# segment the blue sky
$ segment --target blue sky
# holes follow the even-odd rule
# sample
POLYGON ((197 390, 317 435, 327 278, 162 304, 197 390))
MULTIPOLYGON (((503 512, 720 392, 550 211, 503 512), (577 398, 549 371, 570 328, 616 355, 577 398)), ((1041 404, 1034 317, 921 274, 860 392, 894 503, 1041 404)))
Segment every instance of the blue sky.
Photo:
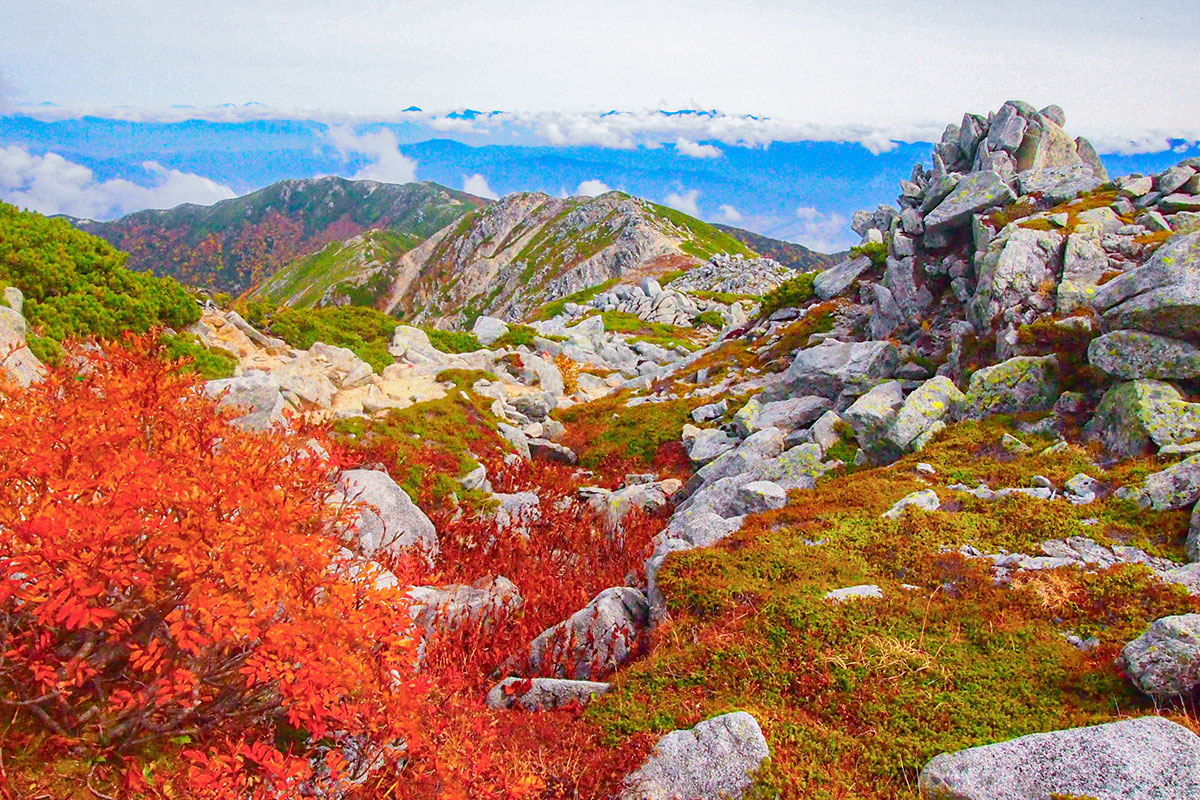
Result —
POLYGON ((286 178, 332 174, 392 181, 428 180, 490 196, 523 189, 572 194, 618 188, 702 216, 827 250, 853 243, 847 220, 855 210, 896 199, 897 183, 962 112, 988 113, 1010 98, 1065 107, 1069 132, 1091 139, 1115 174, 1153 171, 1200 152, 1200 17, 1189 2, 1096 0, 951 2, 947 0, 661 0, 657 3, 489 0, 348 0, 335 4, 306 0, 47 0, 8 7, 0 34, 0 198, 49 213, 107 218, 141 208, 220 200, 286 178), (1131 64, 1162 63, 1163 78, 1131 64))

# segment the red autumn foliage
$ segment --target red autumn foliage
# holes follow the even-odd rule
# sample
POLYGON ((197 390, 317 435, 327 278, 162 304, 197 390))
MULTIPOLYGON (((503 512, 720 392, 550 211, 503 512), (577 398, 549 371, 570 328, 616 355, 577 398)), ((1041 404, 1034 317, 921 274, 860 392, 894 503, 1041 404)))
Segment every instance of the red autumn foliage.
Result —
MULTIPOLYGON (((116 759, 172 737, 202 745, 185 754, 192 766, 173 777, 190 797, 287 797, 312 780, 310 758, 339 750, 319 746, 350 730, 360 751, 376 751, 412 734, 418 695, 410 680, 413 658, 405 602, 398 591, 375 589, 373 571, 338 556, 343 524, 329 498, 332 468, 295 434, 254 435, 230 426, 224 416, 144 340, 133 338, 126 347, 82 354, 75 369, 54 371, 43 384, 2 397, 0 416, 0 703, 41 724, 55 745, 116 759), (285 728, 295 733, 288 748, 275 748, 275 735, 285 728)), ((323 761, 338 769, 339 755, 323 761)))
MULTIPOLYGON (((23 724, 0 733, 0 798, 24 796, 6 779, 7 751, 36 746, 35 759, 89 761, 105 791, 119 797, 420 799, 599 798, 612 796, 653 744, 647 733, 617 743, 577 707, 538 713, 488 710, 482 698, 501 676, 525 672, 531 639, 585 606, 601 590, 636 580, 663 518, 634 512, 615 533, 577 495, 583 477, 567 466, 506 461, 485 443, 477 453, 498 492, 534 491, 539 511, 518 526, 500 527, 493 516, 426 503, 439 534, 441 552, 432 566, 419 557, 390 559, 377 566, 343 557, 351 512, 328 502, 336 469, 388 458, 376 450, 330 441, 319 427, 293 420, 293 432, 246 433, 237 429, 145 340, 134 338, 124 347, 82 356, 87 367, 56 370, 41 386, 2 397, 0 423, 0 700, 23 724), (406 594, 409 585, 467 584, 500 574, 518 585, 524 604, 427 639, 417 684, 406 594), (399 577, 398 589, 375 588, 378 566, 399 577), (309 443, 314 436, 333 455, 324 459, 309 443)), ((458 465, 433 461, 421 467, 453 474, 458 465)))

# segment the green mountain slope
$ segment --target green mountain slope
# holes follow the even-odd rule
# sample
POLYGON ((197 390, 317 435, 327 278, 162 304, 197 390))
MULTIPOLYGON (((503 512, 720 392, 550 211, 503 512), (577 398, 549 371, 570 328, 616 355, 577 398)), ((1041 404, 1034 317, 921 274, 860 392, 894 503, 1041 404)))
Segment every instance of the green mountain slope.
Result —
POLYGON ((826 269, 833 266, 843 259, 846 253, 825 254, 810 249, 802 245, 772 238, 739 228, 713 223, 713 227, 737 240, 764 257, 770 258, 796 270, 804 272, 826 269))
POLYGON ((399 235, 410 247, 488 201, 431 183, 391 184, 326 177, 280 182, 253 193, 209 206, 182 205, 167 211, 140 211, 112 222, 74 221, 77 227, 103 238, 129 254, 130 267, 176 278, 185 283, 238 294, 250 289, 294 261, 320 251, 332 242, 343 242, 370 230, 386 230, 399 235))

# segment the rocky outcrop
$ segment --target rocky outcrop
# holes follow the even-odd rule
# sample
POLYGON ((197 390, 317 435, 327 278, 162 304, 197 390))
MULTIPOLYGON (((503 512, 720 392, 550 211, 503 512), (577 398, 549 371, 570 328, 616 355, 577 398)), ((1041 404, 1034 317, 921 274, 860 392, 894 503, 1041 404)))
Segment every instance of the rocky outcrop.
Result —
POLYGON ((733 712, 703 721, 690 730, 678 730, 662 737, 644 765, 627 777, 620 800, 675 800, 682 797, 691 800, 738 800, 753 786, 755 773, 770 755, 770 750, 756 719, 746 712, 733 712))
POLYGON ((1092 305, 1101 313, 1105 326, 1113 330, 1133 329, 1194 342, 1200 335, 1200 231, 1174 235, 1157 250, 1147 263, 1105 284, 1097 292, 1092 305))
POLYGON ((1101 800, 1158 800, 1200 796, 1200 738, 1184 727, 1159 717, 1145 717, 1097 726, 1030 735, 1005 742, 937 756, 922 770, 919 783, 922 795, 930 800, 1026 800, 1053 796, 1092 797, 1101 800))
POLYGON ((1200 438, 1200 403, 1189 403, 1184 400, 1178 389, 1168 383, 1150 380, 1136 380, 1115 385, 1105 393, 1092 419, 1085 428, 1085 436, 1100 441, 1108 452, 1124 458, 1130 458, 1158 451, 1161 447, 1200 438))
POLYGON ((22 313, 23 299, 20 292, 13 287, 6 287, 3 299, 7 305, 0 305, 0 383, 11 383, 21 387, 26 387, 45 376, 45 367, 29 348, 26 341, 27 325, 22 313))
POLYGON ((217 401, 218 408, 233 409, 236 415, 231 420, 232 424, 247 430, 260 431, 285 423, 283 412, 285 401, 279 384, 267 374, 255 371, 235 378, 207 381, 204 386, 205 393, 209 398, 217 401))

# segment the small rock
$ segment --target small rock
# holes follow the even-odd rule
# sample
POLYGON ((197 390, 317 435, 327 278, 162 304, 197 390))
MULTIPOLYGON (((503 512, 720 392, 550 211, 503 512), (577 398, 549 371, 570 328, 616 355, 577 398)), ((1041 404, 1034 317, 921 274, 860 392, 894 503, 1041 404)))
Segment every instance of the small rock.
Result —
POLYGON ((607 693, 611 687, 610 683, 544 678, 525 679, 518 677, 508 677, 496 684, 485 696, 485 705, 496 710, 518 707, 528 711, 552 710, 570 704, 586 705, 593 699, 607 693))
POLYGON ((864 584, 829 591, 824 596, 825 600, 838 603, 844 603, 852 601, 883 598, 883 591, 876 585, 864 584))
POLYGON ((931 512, 936 511, 940 508, 941 502, 935 491, 931 489, 924 489, 910 494, 900 500, 881 516, 885 518, 898 519, 903 513, 906 508, 912 507, 931 512))

